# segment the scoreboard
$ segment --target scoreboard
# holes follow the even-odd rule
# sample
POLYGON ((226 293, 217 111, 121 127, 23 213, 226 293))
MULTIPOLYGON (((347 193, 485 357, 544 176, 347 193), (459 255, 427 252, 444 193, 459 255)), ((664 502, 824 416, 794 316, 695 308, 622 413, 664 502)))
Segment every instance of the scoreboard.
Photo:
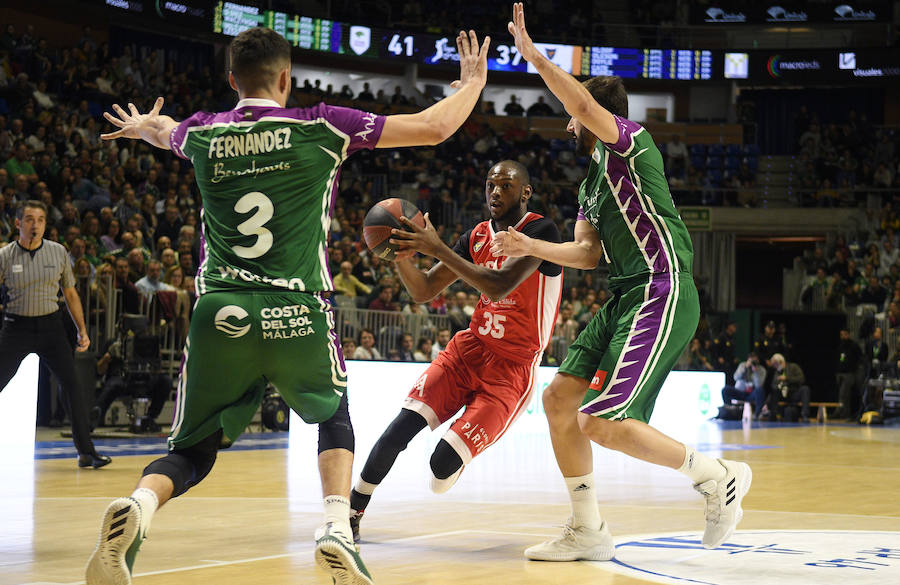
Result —
MULTIPOLYGON (((387 60, 411 61, 430 66, 453 65, 459 61, 455 37, 363 26, 260 9, 254 6, 221 0, 214 10, 213 31, 233 37, 248 28, 263 26, 273 29, 298 48, 387 60)), ((584 76, 615 75, 629 79, 686 80, 709 80, 723 77, 714 63, 714 58, 722 55, 703 50, 642 49, 535 43, 536 47, 552 62, 571 74, 584 76)), ((489 70, 536 73, 535 67, 521 58, 514 44, 491 44, 487 60, 489 70)))

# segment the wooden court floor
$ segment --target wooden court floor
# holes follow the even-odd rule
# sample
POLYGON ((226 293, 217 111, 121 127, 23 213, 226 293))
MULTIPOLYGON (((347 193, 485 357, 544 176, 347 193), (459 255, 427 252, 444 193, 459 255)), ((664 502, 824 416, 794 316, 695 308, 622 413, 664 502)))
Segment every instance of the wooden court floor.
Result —
MULTIPOLYGON (((698 431, 697 443, 704 452, 750 463, 754 473, 753 487, 744 502, 745 516, 737 534, 761 532, 775 544, 783 531, 849 531, 839 538, 862 557, 838 564, 828 550, 816 567, 825 577, 771 564, 768 556, 729 553, 728 564, 716 561, 716 551, 691 550, 662 561, 666 570, 624 571, 632 563, 625 548, 616 549, 624 563, 542 563, 525 561, 522 550, 554 534, 568 516, 568 506, 548 442, 542 435, 498 443, 471 464, 451 491, 439 497, 427 489, 427 456, 434 439, 417 438, 376 493, 363 522, 363 555, 377 583, 396 585, 604 584, 669 583, 900 583, 900 428, 874 428, 840 424, 727 427, 712 421, 698 431), (875 551, 860 538, 853 549, 859 530, 876 534, 882 544, 875 551), (690 578, 675 574, 689 565, 694 572, 690 578)), ((327 584, 331 579, 314 565, 312 533, 321 521, 314 444, 292 444, 287 448, 223 452, 210 477, 185 496, 172 501, 156 515, 135 567, 137 585, 327 584)), ((83 583, 83 567, 95 543, 100 517, 110 499, 129 494, 141 470, 153 455, 119 456, 103 470, 77 470, 73 458, 37 460, 21 469, 0 468, 0 585, 83 583)), ((659 534, 703 532, 703 501, 681 475, 595 448, 595 468, 601 509, 618 543, 659 534)), ((641 558, 648 562, 672 548, 643 547, 641 558)), ((740 551, 771 552, 774 546, 767 543, 741 546, 740 551)), ((359 445, 357 470, 370 445, 359 445)))

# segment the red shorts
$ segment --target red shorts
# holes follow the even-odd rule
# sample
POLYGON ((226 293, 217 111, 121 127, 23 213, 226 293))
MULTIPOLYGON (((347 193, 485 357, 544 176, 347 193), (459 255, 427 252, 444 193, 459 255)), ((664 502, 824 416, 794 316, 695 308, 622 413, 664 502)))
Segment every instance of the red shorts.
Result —
POLYGON ((402 407, 422 414, 432 430, 448 420, 464 406, 464 411, 443 437, 459 454, 464 464, 468 464, 473 457, 498 440, 529 404, 536 382, 537 368, 540 362, 540 353, 531 363, 521 364, 489 352, 469 329, 456 334, 415 384, 402 407))

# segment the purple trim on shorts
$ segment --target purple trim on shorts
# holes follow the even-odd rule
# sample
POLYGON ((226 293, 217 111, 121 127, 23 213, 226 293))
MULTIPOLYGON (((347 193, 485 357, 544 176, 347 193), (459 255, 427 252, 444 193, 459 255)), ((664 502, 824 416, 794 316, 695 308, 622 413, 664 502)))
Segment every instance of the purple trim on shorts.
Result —
POLYGON ((618 362, 624 364, 618 371, 609 372, 608 377, 601 391, 606 398, 583 407, 579 410, 587 415, 604 414, 618 409, 628 402, 637 389, 636 385, 641 375, 648 367, 657 338, 662 334, 661 328, 667 301, 671 292, 670 274, 651 277, 648 300, 643 304, 629 330, 640 332, 631 337, 618 362))

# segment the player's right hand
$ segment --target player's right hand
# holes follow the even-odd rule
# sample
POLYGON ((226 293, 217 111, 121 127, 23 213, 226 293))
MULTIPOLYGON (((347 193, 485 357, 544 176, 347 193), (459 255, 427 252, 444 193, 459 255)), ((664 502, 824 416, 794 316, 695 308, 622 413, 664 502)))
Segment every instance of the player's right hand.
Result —
POLYGON ((490 36, 486 36, 480 47, 474 29, 467 32, 461 30, 456 39, 458 52, 460 59, 460 79, 451 83, 452 88, 457 89, 468 83, 478 83, 481 88, 486 84, 487 72, 487 56, 490 43, 490 36))
POLYGON ((512 20, 508 24, 508 31, 513 35, 517 51, 525 60, 531 62, 540 55, 529 35, 525 27, 523 3, 519 2, 513 4, 512 20))

